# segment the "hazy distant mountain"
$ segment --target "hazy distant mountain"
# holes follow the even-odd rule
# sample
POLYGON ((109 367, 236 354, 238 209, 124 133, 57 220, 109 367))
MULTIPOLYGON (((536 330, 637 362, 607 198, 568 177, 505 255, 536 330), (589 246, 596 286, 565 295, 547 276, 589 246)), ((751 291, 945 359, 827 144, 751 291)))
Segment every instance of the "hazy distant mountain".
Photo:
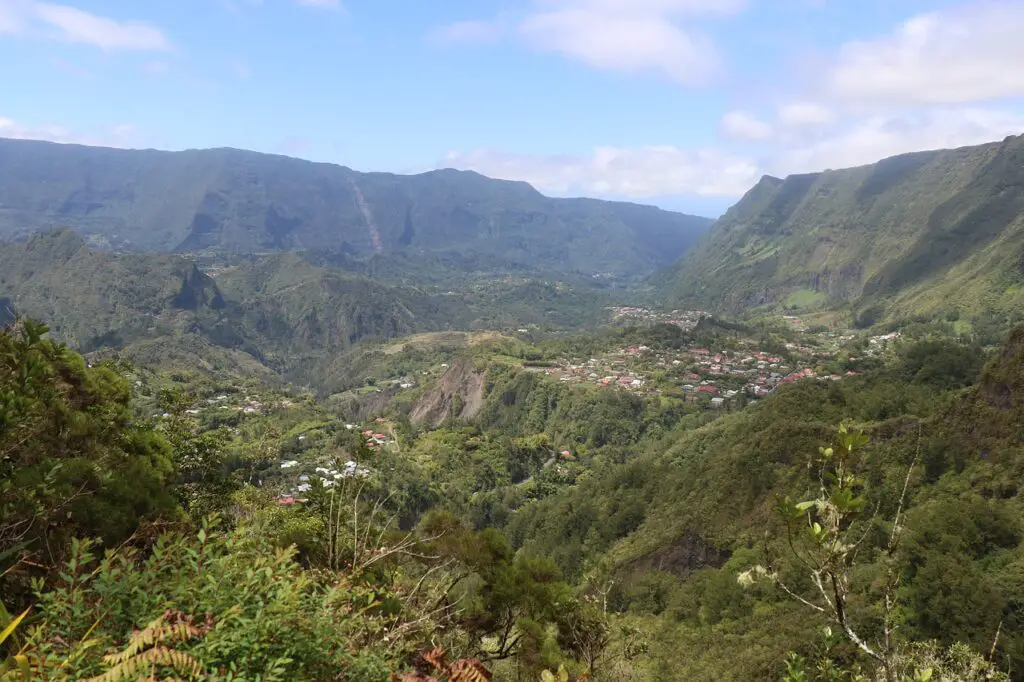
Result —
POLYGON ((451 254, 471 261, 475 257, 519 267, 563 270, 588 274, 644 275, 671 263, 710 225, 711 220, 639 205, 586 199, 552 199, 544 196, 525 183, 494 180, 472 172, 441 170, 411 176, 357 172, 345 167, 232 149, 193 150, 178 152, 109 149, 0 138, 0 238, 18 237, 43 229, 67 226, 88 237, 91 244, 128 250, 173 251, 217 250, 242 253, 306 250, 362 255, 398 253, 451 254))
POLYGON ((783 180, 766 176, 714 225, 705 238, 658 278, 672 304, 691 304, 731 313, 765 304, 799 310, 822 306, 853 304, 862 322, 919 315, 1024 312, 1024 137, 1011 137, 1001 142, 978 146, 903 155, 858 168, 792 176, 783 180))

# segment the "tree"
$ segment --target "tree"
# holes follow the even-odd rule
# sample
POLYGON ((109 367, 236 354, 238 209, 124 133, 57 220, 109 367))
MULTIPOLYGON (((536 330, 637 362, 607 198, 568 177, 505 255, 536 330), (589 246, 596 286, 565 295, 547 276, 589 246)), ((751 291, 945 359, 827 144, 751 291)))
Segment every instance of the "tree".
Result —
POLYGON ((98 536, 108 543, 120 542, 135 530, 140 519, 174 512, 174 499, 168 492, 174 469, 170 444, 151 426, 133 419, 129 384, 112 363, 87 365, 83 358, 62 345, 45 338, 47 326, 22 319, 0 333, 0 575, 25 587, 21 569, 31 565, 48 568, 60 562, 70 537, 98 536))
MULTIPOLYGON (((740 584, 748 586, 759 580, 769 580, 790 597, 838 625, 845 638, 873 664, 878 679, 888 682, 931 679, 938 664, 929 665, 928 661, 944 655, 931 650, 924 656, 920 645, 904 642, 896 637, 898 625, 897 591, 901 578, 896 566, 895 555, 904 530, 904 510, 912 474, 917 461, 916 457, 907 472, 882 553, 885 576, 882 589, 880 634, 874 641, 860 630, 860 621, 851 613, 852 577, 858 564, 858 554, 870 538, 875 517, 863 520, 867 501, 864 482, 855 471, 854 454, 867 444, 868 438, 863 432, 843 423, 839 428, 836 447, 819 448, 817 467, 819 488, 816 498, 796 502, 788 496, 779 504, 787 532, 786 543, 797 564, 810 580, 810 592, 800 590, 783 579, 778 566, 771 562, 766 566, 758 565, 738 575, 740 584)), ((790 680, 807 679, 799 659, 791 657, 788 666, 790 680)), ((973 680, 999 679, 995 670, 986 662, 976 677, 955 679, 973 680)))
POLYGON ((232 477, 224 449, 225 437, 220 433, 201 430, 195 420, 188 415, 186 409, 191 403, 190 396, 178 391, 167 390, 160 394, 158 404, 164 415, 156 428, 169 442, 172 449, 177 480, 175 491, 182 506, 196 519, 201 519, 213 512, 222 510, 230 501, 230 494, 239 487, 239 482, 232 477))

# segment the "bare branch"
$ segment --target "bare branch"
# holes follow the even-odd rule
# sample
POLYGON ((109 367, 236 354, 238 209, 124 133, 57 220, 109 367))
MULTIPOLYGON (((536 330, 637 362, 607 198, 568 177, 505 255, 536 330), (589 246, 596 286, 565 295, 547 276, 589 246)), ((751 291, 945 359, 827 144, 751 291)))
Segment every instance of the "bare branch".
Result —
POLYGON ((996 631, 990 650, 988 658, 990 662, 994 659, 995 654, 999 639, 1000 639, 1002 624, 1003 626, 1003 620, 1001 619, 996 631))
POLYGON ((792 598, 809 607, 821 613, 828 613, 824 608, 804 598, 789 588, 785 583, 780 580, 776 579, 775 584, 792 598))
POLYGON ((455 563, 455 559, 449 559, 449 560, 441 564, 434 565, 426 571, 424 573, 420 578, 412 591, 406 597, 411 600, 418 592, 428 577, 436 571, 445 569, 455 563))
POLYGON ((919 460, 921 451, 921 427, 918 423, 917 445, 915 455, 907 471, 899 500, 890 535, 888 551, 891 555, 895 550, 897 545, 901 527, 900 522, 912 474, 919 460))

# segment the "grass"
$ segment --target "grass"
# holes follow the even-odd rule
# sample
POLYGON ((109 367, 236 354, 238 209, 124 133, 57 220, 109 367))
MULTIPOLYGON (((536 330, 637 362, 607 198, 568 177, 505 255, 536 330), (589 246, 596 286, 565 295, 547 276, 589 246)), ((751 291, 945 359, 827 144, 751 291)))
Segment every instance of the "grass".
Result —
POLYGON ((827 295, 821 292, 816 292, 809 289, 803 289, 792 292, 786 299, 784 305, 788 309, 805 309, 819 306, 825 303, 827 299, 827 295))
POLYGON ((429 350, 447 346, 453 346, 461 348, 475 346, 489 342, 507 339, 511 341, 518 341, 497 332, 490 331, 468 332, 449 332, 432 332, 415 334, 386 346, 382 350, 387 355, 395 355, 410 350, 429 350))

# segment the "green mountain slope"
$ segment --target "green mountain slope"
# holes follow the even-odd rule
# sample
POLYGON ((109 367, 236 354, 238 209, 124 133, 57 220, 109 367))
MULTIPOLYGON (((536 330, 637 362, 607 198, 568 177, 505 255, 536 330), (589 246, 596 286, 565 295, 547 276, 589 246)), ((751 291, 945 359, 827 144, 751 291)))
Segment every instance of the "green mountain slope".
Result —
POLYGON ((191 259, 180 254, 118 253, 89 249, 82 237, 67 229, 39 233, 22 242, 3 244, 0 250, 0 322, 10 321, 16 312, 48 323, 55 337, 85 352, 105 350, 122 351, 140 363, 242 374, 278 375, 322 387, 331 383, 331 376, 344 377, 344 354, 360 341, 395 339, 415 332, 536 325, 552 327, 595 324, 603 313, 603 299, 598 292, 574 290, 556 281, 537 281, 509 277, 468 283, 458 294, 441 289, 386 284, 336 268, 313 264, 296 254, 275 254, 238 260, 235 264, 201 268, 191 259))
POLYGON ((6 245, 0 254, 0 293, 17 312, 48 322, 55 336, 87 352, 104 349, 124 350, 144 361, 186 367, 200 362, 265 374, 271 369, 290 376, 311 357, 341 352, 366 337, 390 338, 422 329, 442 328, 449 319, 459 319, 461 308, 455 301, 431 296, 411 287, 388 287, 360 277, 308 265, 294 255, 264 258, 220 273, 221 283, 183 256, 167 254, 110 253, 88 249, 81 237, 66 229, 36 234, 24 243, 6 245))
POLYGON ((1024 137, 1011 137, 1001 142, 959 149, 918 153, 890 158, 869 166, 778 179, 766 176, 717 222, 703 241, 656 279, 673 301, 734 313, 762 305, 800 310, 811 308, 852 304, 864 322, 957 312, 970 316, 985 312, 1004 314, 1021 309, 1024 254, 1024 137))
POLYGON ((527 268, 551 268, 588 274, 643 275, 673 262, 710 224, 710 220, 637 205, 582 199, 551 199, 524 183, 493 180, 472 172, 441 170, 410 176, 357 172, 345 167, 232 149, 191 150, 180 152, 111 149, 0 139, 0 238, 10 238, 53 227, 71 227, 99 245, 123 249, 167 251, 218 250, 245 253, 292 250, 326 251, 365 256, 383 253, 446 254, 527 268))

